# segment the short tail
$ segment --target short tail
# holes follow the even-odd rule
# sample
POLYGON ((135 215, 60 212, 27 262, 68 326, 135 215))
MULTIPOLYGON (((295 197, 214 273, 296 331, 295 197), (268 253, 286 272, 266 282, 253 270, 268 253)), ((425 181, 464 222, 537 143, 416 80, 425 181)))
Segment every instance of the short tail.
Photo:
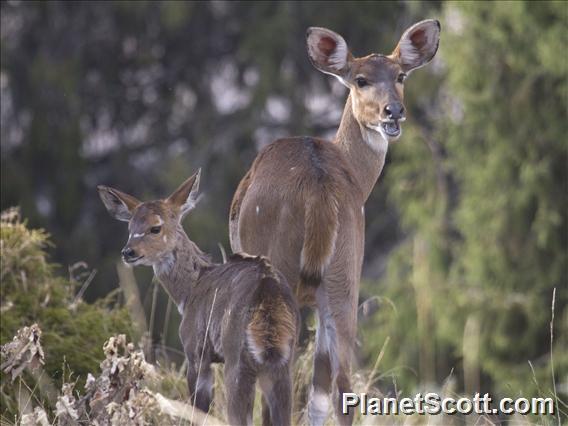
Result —
POLYGON ((282 286, 276 277, 266 275, 262 280, 255 296, 255 307, 246 332, 248 346, 254 359, 260 364, 285 364, 291 359, 295 345, 297 330, 297 316, 292 303, 292 296, 286 297, 282 292, 282 286))
POLYGON ((305 211, 304 240, 301 255, 300 276, 301 284, 313 287, 318 287, 321 282, 324 271, 328 265, 334 252, 338 229, 338 203, 333 195, 334 191, 324 187, 308 198, 306 204, 305 211))

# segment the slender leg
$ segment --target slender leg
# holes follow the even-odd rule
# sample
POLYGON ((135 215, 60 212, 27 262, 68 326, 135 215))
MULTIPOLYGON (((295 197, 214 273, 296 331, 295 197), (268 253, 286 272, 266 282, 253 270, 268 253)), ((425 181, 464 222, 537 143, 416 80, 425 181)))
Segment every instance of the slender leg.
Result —
MULTIPOLYGON (((335 338, 331 340, 330 354, 333 354, 331 364, 332 370, 332 374, 337 390, 335 407, 337 420, 340 425, 352 425, 355 409, 351 408, 347 414, 343 414, 342 409, 342 404, 343 394, 352 392, 351 381, 351 365, 353 357, 354 346, 356 339, 357 317, 357 292, 355 291, 340 304, 331 307, 333 322, 333 328, 335 332, 335 338)), ((349 288, 356 288, 354 285, 349 288)))
POLYGON ((255 390, 256 375, 239 362, 233 363, 226 359, 225 368, 225 383, 227 398, 227 411, 229 424, 234 425, 252 425, 252 419, 255 390))
POLYGON ((292 408, 292 393, 291 364, 283 366, 267 366, 267 371, 259 377, 259 381, 263 395, 263 400, 268 405, 270 418, 268 423, 274 426, 288 426, 291 424, 292 408))
MULTIPOLYGON (((338 421, 341 425, 352 425, 355 410, 352 406, 346 415, 342 410, 342 406, 343 394, 352 392, 350 377, 351 373, 351 360, 345 358, 340 360, 337 371, 334 371, 335 382, 337 387, 336 404, 335 408, 338 421)), ((349 335, 346 339, 338 336, 338 342, 344 341, 348 341, 349 335)))
POLYGON ((340 270, 327 277, 325 283, 318 288, 316 295, 319 322, 317 332, 313 384, 309 407, 309 418, 312 425, 318 426, 324 424, 329 408, 329 395, 333 383, 337 391, 333 397, 337 421, 341 425, 352 425, 355 410, 351 408, 347 414, 342 414, 342 403, 343 393, 351 393, 351 365, 354 345, 356 337, 357 315, 357 300, 358 292, 354 282, 340 270))
POLYGON ((333 339, 333 330, 330 330, 331 322, 324 289, 320 287, 317 292, 316 299, 318 303, 318 325, 316 333, 316 345, 314 357, 314 365, 312 387, 310 394, 308 408, 308 416, 310 424, 314 426, 323 425, 327 417, 330 403, 329 398, 332 388, 332 376, 331 361, 329 352, 330 346, 330 340, 333 339))
MULTIPOLYGON (((191 405, 195 402, 196 409, 197 408, 204 412, 208 412, 212 398, 213 382, 213 377, 210 363, 204 361, 200 373, 198 372, 196 367, 188 367, 187 378, 191 405)), ((193 363, 189 363, 191 366, 193 363)))
POLYGON ((262 405, 262 425, 265 426, 269 426, 272 424, 271 419, 270 412, 270 408, 267 401, 263 393, 261 401, 262 405))

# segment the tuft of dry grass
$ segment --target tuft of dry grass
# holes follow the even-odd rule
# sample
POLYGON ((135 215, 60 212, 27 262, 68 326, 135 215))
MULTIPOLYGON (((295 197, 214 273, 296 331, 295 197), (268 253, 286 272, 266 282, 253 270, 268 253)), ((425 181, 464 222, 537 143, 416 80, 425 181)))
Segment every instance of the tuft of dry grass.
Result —
POLYGON ((17 334, 10 343, 5 344, 1 348, 2 359, 7 359, 0 365, 0 369, 5 373, 10 374, 13 382, 16 377, 20 376, 25 368, 30 368, 35 371, 39 366, 44 365, 44 353, 40 341, 42 331, 36 323, 31 326, 18 330, 17 334))
MULTIPOLYGON (((7 418, 2 418, 2 424, 37 425, 49 425, 55 422, 61 426, 85 424, 137 426, 148 425, 176 425, 189 424, 212 425, 224 425, 224 421, 208 413, 204 413, 191 405, 168 398, 158 391, 168 374, 146 362, 143 351, 127 341, 125 335, 117 335, 109 338, 105 343, 103 349, 106 358, 100 364, 101 373, 96 377, 89 373, 83 393, 75 389, 76 383, 64 383, 58 394, 54 410, 50 411, 49 407, 43 405, 35 393, 37 389, 29 389, 23 394, 28 401, 12 424, 7 418)), ((3 358, 8 358, 2 367, 16 379, 26 369, 37 369, 43 358, 43 350, 40 339, 42 331, 35 325, 18 331, 12 342, 1 347, 3 358)))
MULTIPOLYGON (((223 386, 223 370, 221 365, 214 366, 215 386, 215 397, 209 413, 203 413, 190 404, 182 402, 188 400, 184 368, 178 369, 172 364, 165 366, 148 364, 142 349, 127 341, 125 335, 114 335, 106 341, 103 348, 105 358, 100 365, 101 373, 97 376, 89 374, 83 391, 75 390, 76 382, 65 382, 56 397, 55 409, 51 410, 38 396, 36 387, 30 389, 20 376, 24 370, 41 369, 41 360, 44 356, 41 344, 41 330, 35 325, 18 331, 13 341, 2 347, 3 358, 9 359, 2 364, 10 375, 14 371, 24 387, 21 397, 25 402, 19 416, 13 422, 3 417, 1 424, 44 425, 57 423, 61 425, 92 424, 124 425, 128 426, 157 424, 164 425, 226 425, 225 408, 226 404, 223 386)), ((463 424, 490 425, 500 424, 500 420, 493 416, 471 416, 466 419, 454 416, 402 415, 361 416, 357 413, 354 425, 459 425, 463 424)), ((314 348, 311 338, 306 347, 297 354, 293 375, 294 379, 295 424, 302 425, 308 424, 306 411, 307 393, 311 380, 314 348)), ((389 341, 387 337, 371 370, 357 370, 352 377, 353 391, 379 397, 385 396, 375 384, 393 373, 382 370, 381 362, 389 341)), ((456 398, 462 396, 455 391, 456 381, 451 373, 439 389, 429 389, 442 397, 450 396, 456 398)), ((254 424, 261 424, 260 391, 256 393, 254 424)), ((514 416, 509 419, 515 424, 524 425, 534 424, 526 416, 514 416)), ((538 423, 545 425, 556 424, 555 420, 542 417, 538 423)), ((330 412, 326 425, 337 424, 334 413, 330 412)))

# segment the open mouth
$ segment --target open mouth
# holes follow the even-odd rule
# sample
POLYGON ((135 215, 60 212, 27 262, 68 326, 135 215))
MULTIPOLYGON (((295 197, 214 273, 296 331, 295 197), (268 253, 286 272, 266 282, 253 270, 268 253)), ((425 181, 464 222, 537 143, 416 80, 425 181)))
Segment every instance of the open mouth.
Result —
POLYGON ((128 264, 133 264, 135 263, 144 257, 143 255, 135 258, 128 258, 128 259, 123 257, 124 262, 128 264))
POLYGON ((391 121, 384 121, 380 123, 380 126, 383 131, 387 136, 392 137, 396 137, 400 135, 401 131, 400 125, 399 124, 399 120, 393 120, 391 121))
POLYGON ((400 123, 406 120, 404 116, 399 119, 394 119, 382 121, 377 125, 368 124, 367 127, 381 134, 385 140, 396 140, 401 134, 401 130, 400 123))

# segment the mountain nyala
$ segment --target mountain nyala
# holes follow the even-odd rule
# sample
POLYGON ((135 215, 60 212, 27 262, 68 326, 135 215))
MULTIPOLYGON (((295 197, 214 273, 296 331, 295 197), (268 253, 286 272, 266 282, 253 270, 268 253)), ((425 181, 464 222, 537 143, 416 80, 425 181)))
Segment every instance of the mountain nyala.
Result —
POLYGON ((291 424, 292 398, 291 371, 299 326, 299 313, 294 296, 283 274, 276 270, 265 257, 234 254, 223 264, 213 263, 186 234, 181 223, 186 214, 196 206, 200 175, 199 170, 166 199, 144 202, 118 190, 104 186, 98 186, 99 195, 107 209, 114 218, 128 222, 129 234, 128 240, 122 251, 122 258, 126 264, 152 266, 156 276, 176 305, 182 317, 179 333, 188 363, 187 379, 191 401, 200 410, 207 412, 212 399, 213 379, 211 363, 224 362, 224 373, 228 420, 231 425, 251 424, 255 391, 257 379, 263 395, 263 424, 286 425, 291 424))

